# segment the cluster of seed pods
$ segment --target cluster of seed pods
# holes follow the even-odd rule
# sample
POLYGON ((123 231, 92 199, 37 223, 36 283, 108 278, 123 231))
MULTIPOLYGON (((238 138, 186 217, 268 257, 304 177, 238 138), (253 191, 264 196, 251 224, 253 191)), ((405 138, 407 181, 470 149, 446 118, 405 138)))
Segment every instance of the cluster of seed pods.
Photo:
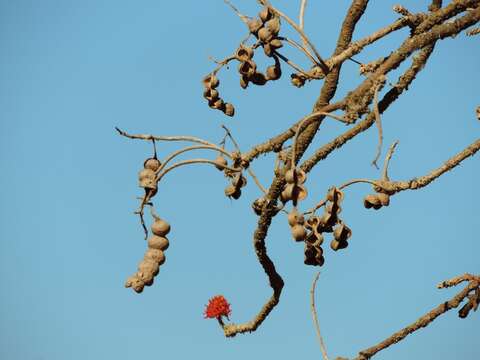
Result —
POLYGON ((273 55, 276 64, 267 67, 265 74, 258 71, 257 66, 253 59, 254 53, 253 48, 244 45, 240 45, 236 52, 235 57, 240 63, 238 67, 238 71, 240 75, 240 85, 243 89, 247 88, 249 83, 261 86, 264 85, 269 81, 278 80, 281 76, 281 68, 279 60, 277 56, 273 55))
POLYGON ((291 200, 295 207, 299 200, 300 201, 306 198, 307 192, 305 186, 303 185, 306 180, 306 176, 305 172, 299 169, 295 168, 291 168, 285 172, 285 177, 286 185, 280 196, 280 200, 285 203, 291 200))
POLYGON ((254 35, 260 42, 264 50, 265 55, 269 57, 274 56, 276 50, 283 46, 282 41, 278 37, 281 25, 279 16, 269 7, 265 6, 259 13, 257 18, 253 18, 248 21, 248 26, 250 33, 254 35))
POLYGON ((232 198, 236 200, 240 198, 241 194, 241 188, 247 185, 247 179, 239 172, 238 171, 231 179, 231 184, 226 187, 224 191, 225 195, 232 198))
POLYGON ((164 252, 169 246, 169 242, 166 236, 170 231, 170 226, 167 222, 156 216, 154 221, 151 227, 152 235, 148 240, 148 248, 142 260, 138 266, 138 271, 132 276, 128 278, 125 284, 127 288, 131 287, 135 292, 140 293, 142 292, 145 286, 152 286, 154 278, 159 273, 159 268, 165 261, 165 256, 164 252))
POLYGON ((390 202, 390 197, 388 194, 382 193, 374 193, 376 194, 371 194, 367 195, 364 199, 364 207, 368 209, 371 208, 377 210, 384 206, 388 206, 390 202))
POLYGON ((204 90, 203 97, 208 101, 208 105, 212 108, 222 111, 225 115, 229 116, 233 116, 235 111, 234 107, 231 103, 227 103, 220 97, 217 89, 220 83, 219 79, 217 77, 214 73, 207 75, 203 80, 204 90))
POLYGON ((160 167, 162 163, 156 157, 145 160, 144 164, 144 168, 140 171, 138 175, 139 179, 139 186, 145 189, 145 193, 147 198, 151 198, 157 193, 157 189, 156 172, 160 167))

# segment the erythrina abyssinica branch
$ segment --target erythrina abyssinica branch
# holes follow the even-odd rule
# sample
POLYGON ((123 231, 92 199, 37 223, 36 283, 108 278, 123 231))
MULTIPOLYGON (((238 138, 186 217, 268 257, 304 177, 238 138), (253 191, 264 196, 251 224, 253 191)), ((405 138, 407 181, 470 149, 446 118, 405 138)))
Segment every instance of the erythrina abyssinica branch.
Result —
MULTIPOLYGON (((336 252, 346 249, 352 232, 340 212, 347 188, 355 184, 370 184, 374 192, 365 196, 362 202, 366 208, 379 209, 390 204, 391 197, 403 191, 421 189, 480 151, 480 138, 426 175, 405 181, 389 179, 388 168, 398 141, 394 142, 387 151, 379 179, 356 178, 328 189, 324 198, 312 202, 308 210, 301 209, 308 193, 306 180, 311 170, 323 160, 376 123, 378 128, 379 141, 373 164, 376 165, 381 155, 383 136, 382 122, 388 121, 388 116, 381 117, 413 83, 420 71, 424 69, 438 42, 467 30, 468 35, 477 35, 480 18, 480 0, 454 0, 443 6, 442 0, 432 0, 427 11, 415 13, 398 4, 392 10, 401 16, 397 20, 355 41, 354 33, 369 4, 369 0, 352 0, 343 20, 333 53, 326 58, 323 44, 314 44, 305 28, 305 18, 309 10, 306 0, 299 0, 298 23, 268 0, 256 0, 262 6, 256 16, 245 16, 230 0, 224 0, 247 28, 248 32, 223 60, 215 61, 213 68, 202 80, 203 96, 209 107, 229 117, 236 116, 235 106, 221 97, 221 71, 236 67, 240 85, 244 90, 251 86, 266 86, 285 77, 285 65, 293 69, 290 79, 291 86, 302 87, 318 81, 322 82, 318 96, 311 108, 300 119, 292 119, 291 125, 243 152, 228 127, 221 125, 225 133, 220 144, 193 136, 160 136, 148 134, 131 134, 116 128, 121 136, 131 139, 152 142, 154 147, 153 156, 147 157, 138 175, 139 185, 143 192, 137 212, 147 239, 147 249, 136 273, 128 278, 124 285, 139 293, 151 285, 165 259, 164 251, 168 248, 170 225, 155 213, 153 201, 163 177, 181 167, 202 164, 213 166, 224 175, 228 182, 224 192, 231 199, 238 199, 247 184, 247 173, 260 190, 260 196, 251 205, 258 218, 252 241, 257 259, 267 277, 272 293, 252 318, 242 323, 230 322, 231 309, 228 301, 221 295, 212 296, 204 312, 205 318, 216 319, 226 337, 253 332, 263 323, 280 301, 284 282, 267 250, 267 236, 274 217, 285 212, 293 240, 304 245, 304 264, 311 266, 325 266, 324 235, 331 234, 330 248, 336 252), (349 60, 359 63, 362 80, 342 97, 336 95, 343 64, 349 60), (403 34, 403 40, 397 48, 386 49, 384 56, 360 62, 351 58, 393 34, 403 34), (345 123, 348 128, 314 150, 310 146, 321 129, 326 116, 345 123), (271 152, 275 155, 274 175, 268 187, 263 186, 251 167, 258 158, 271 152), (158 158, 155 143, 161 141, 188 144, 158 158), (272 62, 263 71, 253 56, 260 51, 272 62), (412 62, 395 81, 386 77, 407 61, 412 62), (188 158, 193 150, 215 155, 210 158, 188 158), (150 207, 152 218, 149 232, 144 217, 144 207, 150 207), (303 55, 298 63, 292 61, 290 53, 303 55), (284 24, 289 24, 290 34, 284 30, 284 24), (303 159, 307 149, 311 155, 303 159), (410 29, 408 34, 401 30, 410 29)), ((458 313, 461 318, 476 310, 480 301, 480 276, 465 274, 439 284, 439 289, 467 283, 466 287, 450 300, 441 304, 413 323, 374 346, 359 352, 355 360, 365 360, 427 325, 444 313, 465 303, 458 313)), ((317 274, 311 288, 311 309, 323 358, 328 360, 325 344, 320 334, 314 296, 317 274)), ((480 108, 476 108, 476 116, 480 118, 480 108)))

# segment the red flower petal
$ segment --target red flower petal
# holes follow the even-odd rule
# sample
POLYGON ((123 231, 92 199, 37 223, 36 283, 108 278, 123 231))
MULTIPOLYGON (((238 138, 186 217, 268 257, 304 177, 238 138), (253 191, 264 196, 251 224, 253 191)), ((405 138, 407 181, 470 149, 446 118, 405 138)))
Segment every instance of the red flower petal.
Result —
POLYGON ((211 298, 205 310, 204 315, 205 318, 217 318, 223 316, 228 317, 231 312, 230 305, 222 295, 218 295, 211 298))

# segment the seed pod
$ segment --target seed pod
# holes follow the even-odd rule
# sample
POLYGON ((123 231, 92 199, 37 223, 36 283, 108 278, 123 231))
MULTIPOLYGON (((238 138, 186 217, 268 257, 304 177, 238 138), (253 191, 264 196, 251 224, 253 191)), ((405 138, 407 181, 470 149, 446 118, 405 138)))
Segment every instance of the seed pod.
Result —
POLYGON ((257 35, 259 29, 263 26, 263 24, 261 20, 257 18, 251 18, 247 23, 250 33, 257 35))
POLYGON ((262 27, 258 32, 258 37, 261 42, 265 44, 272 40, 273 36, 272 32, 267 28, 266 27, 262 27))
POLYGON ((215 166, 219 171, 223 171, 228 164, 227 160, 221 155, 217 155, 219 156, 214 160, 215 164, 215 166))
POLYGON ((131 284, 132 289, 136 292, 139 293, 141 293, 143 290, 144 286, 144 282, 141 280, 135 275, 133 280, 131 284))
POLYGON ((274 48, 271 47, 270 43, 264 43, 263 45, 263 49, 265 54, 267 57, 271 57, 274 56, 274 48))
POLYGON ((323 265, 325 261, 325 260, 322 254, 317 253, 315 256, 316 264, 316 265, 320 266, 324 266, 323 265))
POLYGON ((342 242, 347 241, 351 236, 352 232, 350 228, 343 223, 341 223, 334 229, 333 233, 334 239, 340 242, 342 242))
POLYGON ((306 175, 304 171, 296 168, 295 171, 297 184, 303 184, 306 180, 306 175))
POLYGON ((156 218, 151 227, 152 232, 153 234, 158 236, 163 237, 169 233, 170 231, 170 224, 164 220, 159 218, 156 218))
POLYGON ((274 50, 278 49, 284 46, 281 40, 277 38, 276 39, 272 39, 269 44, 270 44, 270 47, 274 50))
POLYGON ((291 227, 292 227, 299 223, 298 219, 299 220, 301 216, 303 217, 298 211, 296 207, 294 207, 290 212, 287 217, 288 222, 291 227))
POLYGON ((379 199, 382 206, 388 206, 390 202, 390 196, 388 194, 382 193, 378 193, 377 196, 379 199))
POLYGON ((234 178, 232 181, 232 185, 238 188, 245 187, 247 184, 247 179, 240 173, 238 173, 234 178))
POLYGON ((215 74, 211 73, 212 74, 208 74, 203 80, 203 84, 205 88, 210 89, 215 89, 219 84, 220 83, 218 78, 217 78, 215 74))
POLYGON ((379 198, 376 194, 369 194, 371 195, 367 195, 364 199, 364 207, 368 209, 373 207, 373 208, 377 210, 381 208, 382 206, 381 202, 379 198))
POLYGON ((333 215, 337 215, 341 213, 342 209, 341 208, 337 203, 330 202, 329 201, 325 207, 325 211, 333 215))
POLYGON ((299 241, 304 241, 306 237, 307 234, 305 229, 303 225, 295 224, 291 229, 291 233, 294 240, 298 242, 299 241))
POLYGON ((249 81, 247 77, 244 75, 243 74, 240 78, 240 86, 244 89, 246 89, 248 86, 249 81))
POLYGON ((151 169, 142 169, 139 173, 139 186, 146 189, 156 189, 157 187, 155 180, 155 172, 151 169))
POLYGON ((334 239, 334 240, 331 241, 330 246, 332 250, 336 251, 348 247, 348 242, 346 241, 338 241, 334 239))
POLYGON ((307 196, 307 192, 305 187, 301 185, 298 185, 294 187, 294 198, 298 201, 300 201, 306 198, 307 196))
POLYGON ((315 229, 318 225, 319 224, 319 220, 318 216, 313 215, 307 219, 306 222, 306 228, 311 230, 315 229))
POLYGON ((165 259, 165 255, 163 251, 158 249, 150 248, 145 252, 144 259, 150 259, 156 262, 160 265, 161 265, 164 263, 165 259))
POLYGON ((244 75, 249 79, 256 71, 256 65, 254 61, 252 60, 246 60, 248 61, 241 62, 239 65, 238 70, 240 74, 244 75))
POLYGON ((205 99, 211 101, 216 101, 218 98, 219 100, 219 93, 217 90, 213 89, 211 89, 207 88, 204 92, 203 95, 205 99))
POLYGON ((145 286, 147 282, 148 283, 152 282, 154 275, 152 272, 146 272, 138 271, 136 274, 137 277, 145 286))
POLYGON ((296 178, 295 169, 290 169, 285 172, 285 181, 290 184, 294 184, 296 182, 296 178))
POLYGON ((340 190, 334 186, 328 190, 327 196, 327 200, 331 202, 339 203, 343 200, 344 196, 344 193, 340 190))
POLYGON ((295 184, 288 184, 284 189, 281 194, 280 198, 282 202, 286 203, 287 202, 293 198, 293 193, 295 184))
POLYGON ((240 45, 240 46, 237 50, 235 56, 239 61, 245 61, 250 59, 253 57, 254 53, 253 49, 250 47, 242 45, 240 45))
POLYGON ((149 169, 155 172, 161 166, 161 162, 158 159, 154 158, 150 158, 144 161, 144 168, 147 169, 149 169))
POLYGON ((158 262, 157 262, 152 259, 145 259, 140 262, 140 263, 138 267, 139 273, 147 274, 151 274, 153 275, 159 269, 159 265, 158 262))
POLYGON ((230 185, 225 188, 224 192, 227 197, 231 197, 235 199, 235 200, 239 198, 241 195, 241 190, 233 185, 230 185))
POLYGON ((132 287, 133 284, 138 280, 134 274, 133 276, 131 276, 126 280, 125 285, 126 288, 132 287))
POLYGON ((280 21, 279 17, 273 17, 265 23, 265 25, 270 31, 274 36, 277 36, 280 30, 280 21))
POLYGON ((291 81, 292 85, 293 85, 299 88, 303 86, 304 86, 306 79, 303 75, 297 74, 291 74, 291 81))
POLYGON ((219 98, 220 99, 218 99, 214 101, 213 100, 208 103, 210 107, 214 109, 221 110, 224 108, 225 104, 223 100, 219 98))
POLYGON ((225 103, 225 108, 224 106, 223 112, 228 116, 233 117, 235 112, 234 106, 230 103, 225 103))
POLYGON ((266 72, 266 78, 269 80, 278 80, 281 76, 281 67, 276 65, 272 65, 272 66, 267 67, 266 72))
POLYGON ((264 23, 271 19, 271 18, 273 15, 272 10, 267 6, 266 6, 259 12, 259 16, 262 22, 264 23))
POLYGON ((261 86, 266 84, 267 80, 266 76, 262 73, 259 72, 255 72, 251 77, 249 80, 256 85, 257 85, 261 86))
POLYGON ((165 237, 158 236, 154 235, 155 236, 150 237, 148 241, 148 247, 154 249, 158 249, 164 251, 169 248, 169 242, 167 238, 165 237))

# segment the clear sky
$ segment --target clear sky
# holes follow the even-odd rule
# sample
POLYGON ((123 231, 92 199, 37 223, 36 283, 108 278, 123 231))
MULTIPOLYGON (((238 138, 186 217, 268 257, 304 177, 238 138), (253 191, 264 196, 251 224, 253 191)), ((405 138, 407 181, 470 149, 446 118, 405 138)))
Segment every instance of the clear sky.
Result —
MULTIPOLYGON (((116 125, 130 132, 163 135, 195 135, 217 143, 222 137, 221 124, 227 124, 244 150, 279 132, 310 111, 321 84, 314 81, 300 90, 289 85, 287 67, 281 81, 261 88, 239 89, 235 66, 221 72, 221 94, 238 108, 234 119, 208 108, 202 97, 201 78, 215 66, 208 56, 220 59, 232 53, 246 33, 244 25, 222 1, 196 1, 30 0, 0 1, 0 284, 0 358, 5 360, 170 359, 321 358, 309 309, 309 287, 317 269, 303 265, 303 246, 291 240, 285 217, 276 217, 267 240, 268 250, 286 284, 279 305, 256 333, 225 339, 215 320, 203 320, 204 306, 212 295, 222 294, 231 302, 233 322, 249 321, 272 292, 256 259, 251 241, 256 219, 249 204, 260 195, 251 180, 239 201, 231 201, 222 194, 227 182, 221 173, 206 165, 181 168, 165 177, 155 201, 158 213, 172 224, 167 260, 152 286, 139 295, 123 287, 125 279, 135 271, 146 247, 137 217, 133 215, 141 190, 137 185, 137 173, 151 152, 151 144, 122 138, 113 130, 116 125)), ((390 206, 377 212, 363 209, 362 198, 372 190, 365 184, 347 189, 342 217, 354 232, 347 249, 336 253, 327 249, 317 290, 318 313, 329 355, 352 357, 360 350, 371 346, 460 291, 435 289, 438 282, 466 272, 479 273, 478 217, 480 162, 478 155, 420 191, 402 193, 392 198, 390 206)), ((401 181, 425 174, 480 137, 480 124, 474 113, 478 98, 480 38, 468 38, 463 34, 440 42, 428 65, 411 87, 383 116, 385 147, 398 139, 400 143, 391 164, 391 178, 401 181)), ((479 359, 480 314, 476 313, 461 321, 453 310, 428 327, 379 355, 377 359, 479 359)), ((314 168, 308 179, 309 196, 301 205, 307 209, 323 197, 328 187, 357 177, 378 178, 379 172, 370 166, 377 144, 377 132, 373 127, 314 168)), ((331 54, 348 1, 310 1, 306 17, 306 30, 325 58, 331 54)), ((372 1, 354 36, 355 40, 397 19, 391 8, 397 1, 372 1)), ((356 57, 364 63, 386 54, 408 34, 408 29, 356 57)), ((326 120, 314 142, 312 150, 345 130, 344 126, 326 120)), ((272 178, 273 157, 267 155, 251 165, 266 186, 272 178)), ((354 63, 346 63, 339 96, 362 80, 354 63)), ((273 2, 293 17, 297 17, 299 1, 273 2)), ((242 11, 253 16, 259 9, 254 1, 236 1, 242 11)), ((429 1, 402 1, 412 11, 425 10, 429 1)), ((164 156, 181 144, 159 144, 159 155, 164 156)), ((307 61, 290 50, 285 53, 306 67, 307 61)), ((397 79, 398 71, 389 75, 391 83, 397 79)), ((192 156, 212 157, 216 154, 201 153, 192 156)))

